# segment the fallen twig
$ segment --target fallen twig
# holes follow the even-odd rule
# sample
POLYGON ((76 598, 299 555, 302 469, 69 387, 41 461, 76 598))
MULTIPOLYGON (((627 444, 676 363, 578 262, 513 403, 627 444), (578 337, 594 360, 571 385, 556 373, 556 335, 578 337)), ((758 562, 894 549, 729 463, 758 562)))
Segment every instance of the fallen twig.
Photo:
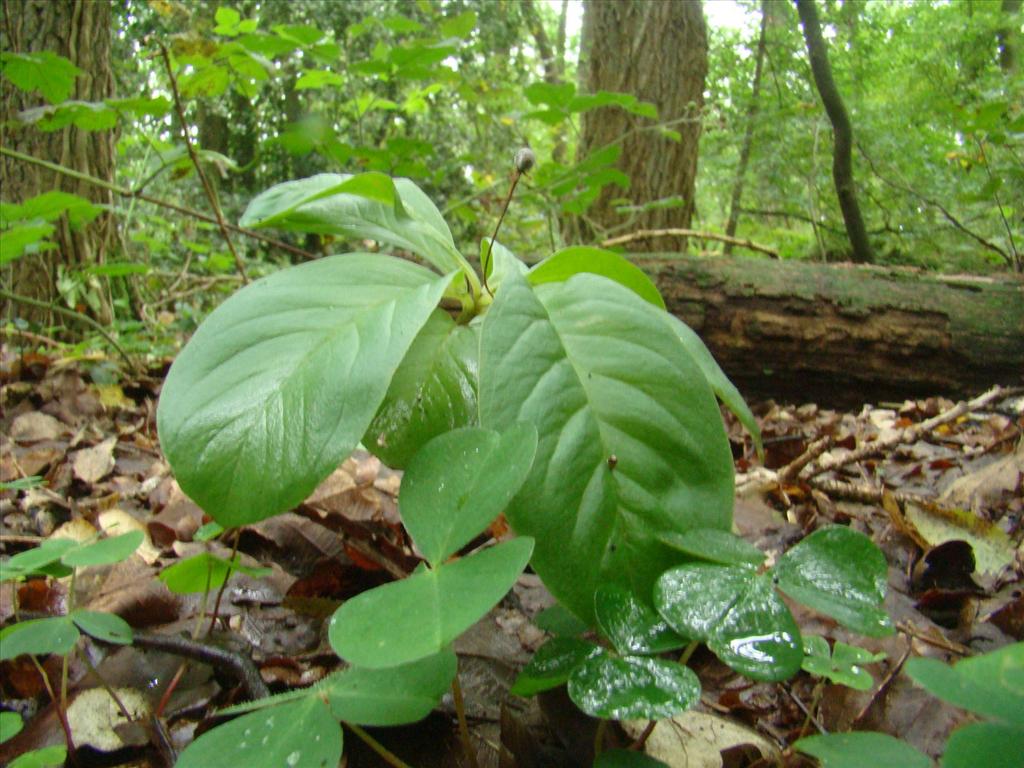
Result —
POLYGON ((821 474, 859 461, 864 458, 878 454, 902 444, 913 444, 924 434, 943 424, 953 421, 963 415, 1012 396, 1024 392, 1024 387, 1008 387, 996 386, 970 401, 960 403, 948 410, 932 418, 902 430, 889 437, 868 443, 848 453, 836 456, 828 456, 810 467, 809 471, 801 474, 801 478, 807 480, 821 474))
POLYGON ((677 228, 667 228, 652 230, 641 230, 628 234, 607 239, 601 242, 601 247, 609 247, 638 240, 661 237, 693 237, 699 239, 720 241, 766 254, 775 259, 780 259, 777 251, 767 246, 755 243, 751 241, 711 232, 706 232, 689 229, 677 228))

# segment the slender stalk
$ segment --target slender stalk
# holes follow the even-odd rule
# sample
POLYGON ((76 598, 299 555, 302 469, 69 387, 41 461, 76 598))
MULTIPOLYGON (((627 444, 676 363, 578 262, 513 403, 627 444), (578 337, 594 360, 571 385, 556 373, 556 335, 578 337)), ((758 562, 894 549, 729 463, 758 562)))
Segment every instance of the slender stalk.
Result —
POLYGON ((410 766, 389 750, 361 727, 352 723, 346 722, 343 724, 350 729, 353 733, 363 741, 386 762, 395 768, 411 768, 410 766))
POLYGON ((699 641, 692 641, 684 650, 679 658, 678 663, 685 666, 692 655, 699 645, 699 641))
POLYGON ((54 706, 63 731, 64 730, 68 755, 73 765, 78 765, 76 751, 71 728, 66 709, 54 690, 44 669, 35 654, 30 654, 29 658, 40 676, 54 706))
POLYGON ((488 271, 491 261, 491 257, 493 246, 502 223, 510 204, 515 189, 523 172, 517 168, 514 173, 511 185, 493 234, 489 242, 487 251, 481 263, 481 269, 484 289, 493 297, 493 292, 488 285, 487 278, 488 271))
POLYGON ((606 719, 601 719, 598 724, 595 734, 593 747, 594 751, 594 760, 596 761, 603 750, 603 746, 608 723, 606 719))
MULTIPOLYGON (((210 624, 207 631, 206 638, 210 637, 215 627, 222 599, 231 575, 230 568, 228 574, 225 578, 218 591, 212 613, 210 624)), ((240 529, 236 529, 231 552, 230 561, 233 565, 238 553, 238 548, 240 536, 240 529)))
POLYGON ((452 689, 460 733, 460 737, 467 760, 471 768, 479 768, 475 752, 473 749, 470 735, 465 713, 464 701, 458 675, 457 673, 452 682, 452 689))
POLYGON ((217 196, 201 164, 189 131, 189 127, 181 100, 176 79, 168 50, 162 42, 158 41, 158 45, 167 73, 175 107, 188 153, 216 217, 216 221, 228 248, 235 262, 237 270, 245 283, 249 282, 244 265, 232 242, 217 196))

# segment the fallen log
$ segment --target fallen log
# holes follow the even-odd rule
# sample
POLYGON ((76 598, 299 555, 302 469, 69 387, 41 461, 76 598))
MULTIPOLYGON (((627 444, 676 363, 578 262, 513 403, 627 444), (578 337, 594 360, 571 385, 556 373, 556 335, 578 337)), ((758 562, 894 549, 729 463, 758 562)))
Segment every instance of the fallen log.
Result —
POLYGON ((910 269, 721 257, 702 258, 668 254, 631 255, 651 275, 665 299, 668 309, 698 332, 730 378, 749 399, 769 397, 790 402, 814 402, 839 407, 941 394, 955 397, 973 395, 996 384, 1013 385, 1024 382, 1024 281, 1011 277, 943 276, 910 269))

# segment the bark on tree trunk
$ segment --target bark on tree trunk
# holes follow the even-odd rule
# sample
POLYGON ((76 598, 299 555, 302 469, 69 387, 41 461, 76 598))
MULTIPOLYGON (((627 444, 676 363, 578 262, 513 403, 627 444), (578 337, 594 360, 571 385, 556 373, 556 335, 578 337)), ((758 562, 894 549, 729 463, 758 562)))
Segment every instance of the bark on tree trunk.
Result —
MULTIPOLYGON (((88 0, 9 0, 3 3, 3 22, 0 35, 3 50, 23 53, 49 50, 69 59, 84 72, 76 80, 70 99, 96 102, 114 96, 114 81, 110 66, 111 3, 88 0)), ((45 134, 32 126, 17 126, 17 113, 38 105, 41 99, 37 93, 22 93, 6 80, 0 83, 0 144, 113 182, 115 137, 114 131, 88 132, 72 127, 45 134)), ((80 267, 102 262, 115 233, 113 217, 104 214, 75 232, 64 218, 59 222, 54 238, 58 247, 45 253, 21 258, 4 270, 3 281, 9 291, 49 303, 58 299, 57 282, 59 266, 80 267)), ((100 204, 112 204, 113 193, 6 157, 0 160, 0 194, 4 201, 18 203, 49 190, 64 190, 100 204)), ((22 306, 5 308, 5 317, 18 316, 49 324, 53 319, 47 312, 22 306)), ((91 286, 100 304, 87 309, 102 322, 110 322, 110 306, 102 286, 91 286)))
MULTIPOLYGON (((639 130, 651 122, 616 108, 603 108, 584 113, 578 155, 580 159, 603 147, 621 140, 622 153, 616 166, 632 180, 628 192, 610 184, 586 213, 589 223, 580 229, 584 238, 600 240, 611 234, 607 230, 624 221, 612 202, 615 198, 628 197, 634 206, 677 195, 685 201, 682 207, 654 210, 640 215, 634 223, 634 229, 689 228, 694 211, 694 187, 707 61, 706 29, 700 0, 677 0, 673 2, 602 2, 595 0, 585 3, 582 34, 585 61, 581 62, 582 89, 593 93, 601 90, 625 92, 656 105, 660 122, 677 121, 670 126, 682 135, 679 143, 652 131, 639 130)), ((685 239, 681 238, 670 247, 684 249, 685 239)))
POLYGON ((873 259, 870 243, 857 199, 852 166, 853 133, 849 117, 834 81, 827 55, 827 48, 821 32, 816 6, 813 0, 797 0, 797 9, 802 25, 814 81, 833 128, 834 136, 833 165, 833 177, 839 203, 852 249, 852 261, 869 264, 873 259))
POLYGON ((976 394, 996 383, 1019 384, 1024 380, 1024 282, 967 276, 943 277, 904 269, 741 258, 700 258, 653 254, 636 260, 654 279, 672 312, 698 332, 737 387, 750 399, 769 397, 792 402, 812 401, 840 407, 919 396, 976 394))
MULTIPOLYGON (((761 0, 761 23, 755 63, 755 71, 752 87, 750 104, 747 111, 745 130, 731 196, 729 215, 725 231, 726 236, 734 237, 738 223, 746 174, 753 142, 754 131, 759 105, 762 74, 765 55, 768 18, 772 6, 769 0, 761 0)), ((726 242, 723 252, 727 257, 732 251, 732 243, 726 242)))
POLYGON ((1016 73, 1018 65, 1018 50, 1019 24, 1013 23, 1021 8, 1021 0, 1002 0, 1001 9, 1002 13, 1006 19, 1006 24, 998 30, 997 37, 1000 50, 1000 67, 1007 75, 1016 73))

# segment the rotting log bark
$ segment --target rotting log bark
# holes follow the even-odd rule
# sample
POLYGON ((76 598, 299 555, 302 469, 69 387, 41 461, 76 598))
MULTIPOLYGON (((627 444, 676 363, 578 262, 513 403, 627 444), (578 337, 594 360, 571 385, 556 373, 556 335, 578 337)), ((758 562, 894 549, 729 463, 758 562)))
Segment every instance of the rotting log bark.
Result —
POLYGON ((1024 381, 1024 281, 966 276, 938 276, 907 269, 738 258, 696 258, 664 253, 633 257, 653 277, 670 311, 697 331, 731 379, 749 400, 769 397, 794 402, 811 401, 837 407, 931 395, 971 396, 995 384, 1015 385, 1024 381))

